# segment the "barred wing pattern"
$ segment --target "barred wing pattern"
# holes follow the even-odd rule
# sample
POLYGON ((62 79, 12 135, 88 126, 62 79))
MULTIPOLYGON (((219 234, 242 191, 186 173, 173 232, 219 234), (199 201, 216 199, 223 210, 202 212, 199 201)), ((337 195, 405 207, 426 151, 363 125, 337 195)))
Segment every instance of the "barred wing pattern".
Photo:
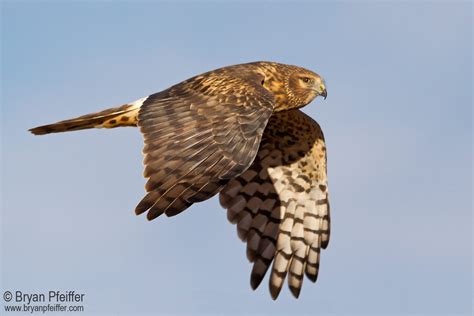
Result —
POLYGON ((244 78, 232 77, 226 78, 226 74, 216 72, 215 76, 209 75, 198 76, 162 92, 148 97, 140 109, 138 116, 138 125, 144 135, 145 145, 143 150, 145 167, 144 176, 148 178, 145 188, 148 192, 136 208, 136 213, 140 214, 148 210, 147 218, 151 220, 164 213, 168 216, 176 215, 194 203, 205 200, 213 196, 231 179, 239 175, 248 168, 256 156, 263 132, 273 109, 273 96, 260 85, 261 79, 257 75, 244 78), (234 87, 228 94, 225 87, 234 87))
POLYGON ((251 285, 254 290, 258 287, 273 260, 270 278, 270 292, 273 299, 277 299, 287 274, 289 288, 294 296, 298 298, 302 285, 304 273, 311 281, 316 282, 319 268, 320 249, 327 247, 329 240, 330 224, 326 167, 326 150, 323 134, 319 125, 308 116, 298 110, 273 113, 265 130, 257 157, 248 170, 228 183, 219 195, 222 206, 228 209, 228 218, 231 223, 237 224, 238 237, 247 242, 247 258, 254 263, 251 275, 251 285))

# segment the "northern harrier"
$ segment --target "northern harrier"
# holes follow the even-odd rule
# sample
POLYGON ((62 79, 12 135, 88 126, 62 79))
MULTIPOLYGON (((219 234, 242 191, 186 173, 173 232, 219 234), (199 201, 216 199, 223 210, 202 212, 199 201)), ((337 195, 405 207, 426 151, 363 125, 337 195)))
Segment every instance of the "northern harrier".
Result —
POLYGON ((31 129, 32 134, 38 135, 92 128, 109 128, 125 126, 138 126, 144 136, 144 175, 148 180, 145 186, 147 193, 135 209, 137 215, 147 212, 147 218, 151 220, 163 214, 173 216, 183 211, 194 203, 206 200, 220 192, 220 202, 227 210, 228 220, 237 225, 238 236, 247 243, 247 257, 252 262, 251 285, 254 290, 258 287, 272 262, 270 277, 270 292, 273 299, 277 299, 287 274, 289 288, 295 297, 299 297, 304 273, 314 283, 318 276, 320 249, 328 246, 330 225, 326 165, 326 147, 320 125, 299 110, 318 96, 327 97, 324 80, 316 73, 299 67, 269 62, 255 62, 221 68, 191 78, 160 92, 122 106, 64 121, 31 129))

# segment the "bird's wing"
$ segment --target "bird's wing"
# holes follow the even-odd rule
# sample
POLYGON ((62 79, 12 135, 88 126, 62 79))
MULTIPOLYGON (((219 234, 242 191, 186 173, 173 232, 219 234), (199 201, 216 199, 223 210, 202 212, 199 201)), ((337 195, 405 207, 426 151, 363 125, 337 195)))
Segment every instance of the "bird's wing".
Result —
POLYGON ((147 218, 151 220, 164 213, 168 216, 173 216, 188 208, 191 204, 205 200, 213 196, 231 179, 237 176, 247 169, 255 158, 264 129, 273 110, 273 95, 261 85, 262 78, 255 74, 247 74, 247 78, 233 76, 226 78, 226 74, 217 74, 212 72, 188 80, 160 93, 148 97, 141 107, 138 116, 138 125, 144 136, 144 176, 148 178, 146 185, 147 194, 136 207, 136 213, 140 214, 148 210, 147 218))
POLYGON ((220 193, 220 200, 223 207, 227 208, 229 222, 236 224, 239 237, 247 243, 247 258, 254 263, 251 275, 251 285, 253 289, 258 287, 273 260, 270 280, 270 290, 273 300, 277 298, 287 274, 289 287, 294 296, 298 298, 301 288, 304 274, 315 283, 318 274, 320 249, 328 247, 330 226, 326 164, 326 149, 322 130, 316 122, 299 110, 273 113, 265 130, 257 156, 248 170, 229 182, 220 193))

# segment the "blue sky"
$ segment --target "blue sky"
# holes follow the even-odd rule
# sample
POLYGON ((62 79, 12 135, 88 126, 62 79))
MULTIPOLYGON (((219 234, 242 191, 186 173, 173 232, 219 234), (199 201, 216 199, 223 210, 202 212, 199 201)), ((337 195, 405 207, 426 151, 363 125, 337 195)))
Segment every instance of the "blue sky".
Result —
POLYGON ((2 136, 1 289, 40 292, 56 289, 85 291, 86 314, 209 314, 428 315, 470 315, 472 294, 472 5, 469 1, 265 2, 114 2, 110 1, 56 2, 2 1, 2 136), (144 193, 142 173, 142 138, 137 129, 93 130, 35 138, 25 131, 32 127, 122 104, 161 90, 195 74, 223 66, 257 60, 268 60, 299 65, 319 72, 326 80, 329 95, 326 101, 317 100, 303 109, 323 127, 327 140, 332 219, 331 245, 322 253, 320 277, 315 285, 305 280, 299 301, 294 299, 285 287, 276 303, 268 295, 267 278, 255 293, 249 287, 250 266, 245 256, 245 249, 215 198, 194 206, 179 216, 149 222, 132 212, 144 193))

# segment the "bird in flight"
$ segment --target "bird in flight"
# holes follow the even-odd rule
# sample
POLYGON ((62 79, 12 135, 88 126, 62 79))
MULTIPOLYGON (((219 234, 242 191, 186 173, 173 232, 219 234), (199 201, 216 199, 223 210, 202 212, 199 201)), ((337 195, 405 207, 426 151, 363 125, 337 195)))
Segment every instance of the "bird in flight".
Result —
POLYGON ((270 293, 273 299, 277 299, 286 278, 291 292, 295 297, 299 296, 305 274, 314 283, 318 276, 320 252, 329 243, 330 225, 326 164, 326 148, 323 133, 318 123, 299 110, 319 96, 326 98, 327 93, 324 81, 318 74, 300 67, 272 62, 254 62, 220 68, 191 78, 162 91, 121 106, 63 121, 30 129, 33 134, 40 135, 94 128, 109 128, 129 126, 138 126, 144 137, 144 176, 148 179, 145 186, 147 193, 134 209, 137 215, 144 213, 150 221, 163 214, 170 216, 177 215, 195 203, 206 200, 219 193, 221 205, 226 208, 229 221, 237 226, 238 235, 247 245, 247 257, 253 264, 250 282, 253 289, 257 289, 273 261, 269 279, 270 293))

